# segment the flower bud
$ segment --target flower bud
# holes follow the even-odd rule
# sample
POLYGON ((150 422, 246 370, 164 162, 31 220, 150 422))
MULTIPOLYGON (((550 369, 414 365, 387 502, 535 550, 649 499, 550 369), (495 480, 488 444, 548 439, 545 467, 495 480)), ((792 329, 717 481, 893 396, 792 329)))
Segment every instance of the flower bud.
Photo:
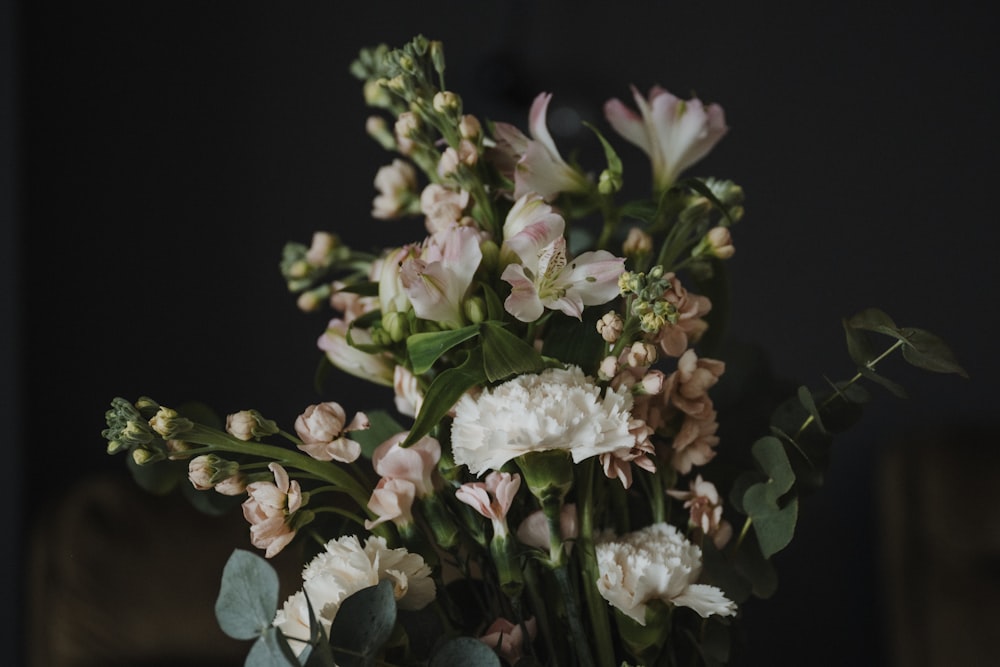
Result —
POLYGON ((466 114, 461 117, 459 124, 459 130, 462 137, 467 140, 474 141, 480 137, 482 133, 482 127, 480 121, 473 115, 466 114))
POLYGON ((313 267, 322 268, 329 266, 333 258, 334 252, 339 245, 339 240, 335 235, 328 232, 318 231, 313 234, 310 247, 305 256, 306 262, 313 267))
POLYGON ((629 231, 626 239, 623 244, 623 253, 626 257, 635 258, 645 256, 652 252, 653 244, 652 236, 637 227, 632 227, 629 231))
POLYGON ((230 496, 236 496, 244 494, 249 480, 244 473, 240 472, 236 474, 220 481, 215 486, 215 491, 223 495, 230 496))
POLYGON ((630 367, 651 366, 656 360, 657 357, 655 345, 641 341, 635 341, 626 354, 626 362, 630 367))
POLYGON ((239 467, 238 463, 226 460, 214 454, 197 456, 189 462, 188 478, 194 488, 198 490, 210 490, 219 482, 231 477, 239 472, 239 467))
POLYGON ((598 371, 598 377, 602 380, 609 380, 617 375, 619 368, 619 364, 617 358, 614 356, 606 356, 601 362, 598 371))
POLYGON ((370 80, 365 83, 363 89, 364 100, 367 105, 378 108, 388 108, 392 102, 388 92, 388 80, 384 79, 378 80, 370 80))
POLYGON ((436 72, 440 75, 444 73, 445 69, 445 61, 442 41, 435 40, 430 42, 429 48, 432 62, 436 72))
POLYGON ((461 101, 458 95, 450 91, 440 91, 433 97, 433 108, 439 113, 447 115, 452 114, 458 115, 461 109, 461 101))
POLYGON ((383 314, 382 327, 387 334, 391 342, 396 343, 403 341, 409 333, 409 323, 405 314, 397 311, 394 311, 383 314))
POLYGON ((479 296, 466 300, 463 305, 464 313, 467 320, 471 323, 478 324, 488 319, 487 309, 485 301, 479 296))
POLYGON ((605 169, 600 173, 597 188, 599 193, 603 195, 610 195, 619 191, 623 185, 623 179, 621 173, 609 169, 605 169))
POLYGON ((396 149, 396 144, 395 139, 385 119, 379 116, 372 115, 367 118, 365 126, 366 133, 376 141, 386 150, 392 151, 396 149))
POLYGON ((640 394, 653 395, 660 394, 663 390, 665 383, 665 376, 663 372, 658 370, 652 370, 643 377, 640 382, 633 386, 633 390, 640 394))
POLYGON ((266 419, 257 410, 245 410, 227 416, 226 431, 240 440, 247 441, 276 434, 280 430, 274 421, 266 419))
POLYGON ((140 466, 146 465, 163 460, 166 456, 161 452, 155 451, 142 447, 138 447, 132 450, 132 457, 134 462, 140 466))
POLYGON ((606 342, 613 343, 617 341, 623 330, 623 322, 616 312, 610 311, 597 321, 596 328, 598 332, 606 342))
POLYGON ((722 259, 727 259, 733 256, 735 252, 729 228, 718 226, 711 229, 707 235, 707 239, 710 245, 712 254, 716 257, 722 259))
POLYGON ((166 440, 173 439, 178 435, 188 432, 194 426, 191 420, 181 417, 177 411, 166 407, 161 407, 153 418, 149 422, 151 428, 163 438, 166 440))

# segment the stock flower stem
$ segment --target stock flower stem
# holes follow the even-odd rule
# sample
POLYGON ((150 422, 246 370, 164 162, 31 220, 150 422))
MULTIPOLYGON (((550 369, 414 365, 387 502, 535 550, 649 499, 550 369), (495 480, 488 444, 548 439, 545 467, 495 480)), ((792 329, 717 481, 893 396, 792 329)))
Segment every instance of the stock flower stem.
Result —
POLYGON ((316 478, 330 483, 349 495, 359 506, 366 507, 369 499, 369 492, 351 476, 335 465, 317 460, 295 451, 255 441, 243 441, 222 432, 196 423, 191 430, 184 434, 186 441, 209 447, 214 450, 248 454, 275 461, 281 464, 298 469, 316 476, 316 478))

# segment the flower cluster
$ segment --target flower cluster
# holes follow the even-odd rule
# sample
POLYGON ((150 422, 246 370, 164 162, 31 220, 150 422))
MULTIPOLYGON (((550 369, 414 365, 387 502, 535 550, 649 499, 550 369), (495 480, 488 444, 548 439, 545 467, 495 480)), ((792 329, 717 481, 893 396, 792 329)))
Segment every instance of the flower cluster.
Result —
POLYGON ((825 420, 843 425, 864 398, 855 382, 875 376, 875 365, 894 349, 925 369, 960 371, 938 339, 921 330, 899 328, 881 311, 867 311, 845 323, 859 375, 824 392, 802 391, 774 414, 772 434, 725 458, 713 390, 727 370, 708 338, 721 313, 712 296, 734 251, 731 227, 743 217, 743 191, 731 181, 686 176, 728 131, 721 106, 677 98, 657 85, 645 96, 631 89, 636 110, 614 98, 603 107, 609 129, 648 155, 652 177, 639 196, 625 197, 625 170, 611 140, 592 127, 606 160, 594 173, 564 157, 575 152, 556 144, 546 125, 552 94, 538 94, 526 118, 527 134, 510 122, 485 122, 465 109, 461 95, 445 86, 443 45, 419 36, 403 47, 364 49, 352 68, 374 113, 365 129, 390 156, 374 176, 371 215, 385 225, 413 224, 414 242, 373 255, 346 247, 332 231, 285 247, 280 269, 300 308, 331 313, 317 344, 326 364, 391 391, 390 410, 350 413, 337 401, 306 406, 289 433, 254 409, 233 412, 220 429, 194 412, 116 398, 107 414, 108 453, 128 452, 149 481, 151 471, 183 469, 192 486, 221 506, 240 498, 251 541, 268 559, 298 541, 323 547, 303 569, 303 587, 280 607, 264 605, 245 620, 221 601, 248 579, 244 557, 225 576, 218 614, 226 631, 291 664, 333 664, 338 655, 391 664, 579 664, 696 664, 725 662, 730 627, 751 595, 766 596, 773 580, 769 558, 792 539, 799 499, 831 439, 825 420), (894 336, 896 343, 879 356, 864 339, 866 330, 894 336))

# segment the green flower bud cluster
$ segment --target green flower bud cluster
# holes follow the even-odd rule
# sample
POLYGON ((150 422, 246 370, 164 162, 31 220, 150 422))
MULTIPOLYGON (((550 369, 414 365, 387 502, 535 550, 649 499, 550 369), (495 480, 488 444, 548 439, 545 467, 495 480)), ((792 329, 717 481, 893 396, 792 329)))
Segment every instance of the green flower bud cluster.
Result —
POLYGON ((660 265, 656 265, 648 273, 634 272, 624 272, 619 279, 619 289, 623 296, 633 295, 631 303, 631 314, 639 319, 641 330, 647 333, 656 333, 668 324, 675 324, 680 316, 674 303, 666 299, 666 295, 673 289, 670 281, 664 277, 664 268, 660 265))
POLYGON ((324 257, 322 262, 309 261, 307 257, 309 253, 309 247, 304 244, 296 242, 289 242, 284 246, 280 263, 280 269, 290 292, 297 293, 309 289, 328 274, 337 264, 349 261, 351 252, 349 248, 343 245, 334 237, 335 241, 328 255, 324 257))
POLYGON ((722 205, 726 213, 729 220, 733 223, 737 222, 744 216, 744 209, 742 205, 744 200, 744 193, 743 188, 732 181, 712 178, 709 178, 704 181, 705 184, 722 205))
POLYGON ((102 430, 102 436, 108 440, 107 453, 111 454, 148 445, 158 437, 150 426, 148 421, 149 417, 145 417, 135 405, 123 398, 117 397, 112 401, 112 408, 106 412, 105 417, 108 428, 102 430))

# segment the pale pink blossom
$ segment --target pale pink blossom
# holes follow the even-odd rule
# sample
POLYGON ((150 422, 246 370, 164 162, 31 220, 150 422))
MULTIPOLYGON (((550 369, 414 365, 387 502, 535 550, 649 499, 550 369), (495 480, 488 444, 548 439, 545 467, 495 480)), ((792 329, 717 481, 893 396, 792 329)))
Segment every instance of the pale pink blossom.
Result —
POLYGON ((374 186, 380 192, 373 200, 372 216, 381 219, 394 219, 406 212, 408 202, 414 198, 417 185, 417 176, 416 171, 410 163, 397 158, 391 164, 379 168, 374 179, 374 186))
POLYGON ((624 138, 644 151, 651 159, 654 184, 657 191, 664 191, 674 183, 681 172, 705 156, 727 131, 723 109, 714 103, 706 107, 696 98, 686 101, 677 98, 658 85, 651 89, 647 100, 632 86, 632 91, 639 113, 628 108, 618 99, 609 100, 604 107, 605 116, 613 128, 624 138))
POLYGON ((416 417, 422 405, 424 397, 420 389, 417 377, 404 366, 398 364, 394 370, 394 378, 393 385, 395 396, 394 400, 397 411, 404 415, 411 417, 416 417))
POLYGON ((712 253, 716 257, 722 259, 727 259, 732 257, 735 253, 735 248, 732 242, 731 234, 728 228, 722 226, 718 226, 711 229, 707 234, 707 240, 712 253))
POLYGON ((467 114, 462 116, 459 123, 459 128, 460 134, 464 139, 475 140, 482 134, 482 125, 476 116, 467 114))
POLYGON ((484 482, 465 483, 455 491, 456 499, 470 506, 486 518, 492 521, 495 537, 505 537, 508 533, 506 518, 508 512, 521 483, 521 477, 518 473, 492 472, 486 476, 484 482))
POLYGON ((606 342, 613 343, 617 341, 623 330, 623 323, 620 316, 612 310, 604 315, 597 323, 596 326, 598 332, 606 342))
POLYGON ((677 370, 672 374, 670 401, 679 410, 692 417, 703 419, 713 410, 712 402, 708 394, 709 389, 715 385, 725 370, 724 362, 707 358, 698 358, 695 350, 688 350, 678 360, 677 370))
POLYGON ((441 155, 437 168, 437 173, 439 177, 443 179, 456 173, 459 166, 463 165, 471 167, 475 165, 479 157, 477 147, 470 141, 464 138, 460 143, 458 149, 449 146, 441 155))
POLYGON ((624 260, 602 250, 583 253, 572 261, 567 257, 566 242, 563 236, 566 221, 532 194, 517 202, 508 215, 504 228, 504 249, 512 251, 521 262, 508 264, 500 278, 512 285, 512 290, 505 302, 505 309, 521 321, 530 322, 538 319, 546 308, 560 311, 581 320, 583 307, 606 303, 619 295, 618 278, 624 270, 624 260))
POLYGON ((685 416, 680 429, 673 439, 672 448, 671 464, 674 469, 683 474, 688 474, 693 466, 703 466, 713 459, 716 453, 715 448, 720 439, 716 434, 719 427, 714 410, 708 418, 697 419, 689 416, 685 416))
POLYGON ((413 523, 412 507, 415 499, 416 491, 414 484, 408 480, 402 479, 382 478, 378 483, 373 491, 367 507, 378 516, 375 521, 365 520, 365 528, 369 530, 378 525, 387 521, 391 521, 398 526, 413 523))
POLYGON ((453 227, 432 235, 425 240, 418 257, 411 256, 401 262, 399 274, 400 280, 417 316, 423 319, 434 321, 446 327, 459 327, 464 323, 463 307, 464 301, 482 257, 479 232, 471 227, 453 227))
MULTIPOLYGON (((522 520, 517 530, 517 539, 524 545, 540 549, 548 552, 551 547, 551 537, 547 518, 542 510, 537 510, 522 520)), ((560 512, 560 538, 567 543, 567 549, 571 549, 573 541, 578 535, 577 509, 575 504, 567 503, 562 506, 560 512)))
MULTIPOLYGON (((385 354, 370 354, 355 347, 347 341, 348 325, 343 319, 335 318, 329 322, 326 330, 317 343, 318 347, 325 352, 327 359, 335 366, 343 371, 371 382, 388 386, 392 386, 394 365, 385 354)), ((365 329, 353 328, 350 332, 352 340, 358 344, 370 344, 372 340, 370 334, 365 329)))
POLYGON ((497 150, 501 155, 501 170, 509 161, 515 163, 512 176, 515 182, 514 198, 517 199, 528 193, 537 193, 547 201, 552 201, 560 192, 586 192, 592 187, 585 175, 564 162, 548 130, 546 122, 547 108, 552 97, 551 93, 542 93, 535 98, 529 113, 529 127, 531 140, 513 125, 497 122, 494 127, 497 141, 497 150))
POLYGON ((408 155, 412 152, 415 145, 413 138, 419 129, 419 121, 416 115, 408 111, 399 114, 394 125, 394 132, 399 152, 404 155, 408 155))
POLYGON ((308 406, 303 413, 298 416, 295 423, 295 429, 302 442, 297 447, 317 460, 350 463, 354 461, 360 456, 361 450, 360 444, 346 437, 345 432, 369 429, 370 424, 366 415, 359 411, 347 425, 346 412, 337 402, 325 402, 320 404, 308 406))
POLYGON ((268 467, 274 476, 275 482, 262 481, 254 482, 247 485, 246 490, 248 497, 242 506, 244 516, 250 524, 251 542, 256 548, 265 549, 265 557, 270 558, 280 552, 295 537, 295 531, 289 523, 292 516, 303 505, 303 495, 298 482, 290 480, 288 474, 280 464, 272 463, 268 467))
POLYGON ((633 481, 632 472, 632 464, 650 473, 655 473, 656 467, 653 457, 655 453, 655 447, 649 439, 653 432, 642 420, 632 419, 630 423, 630 431, 635 437, 636 444, 630 448, 623 448, 600 456, 600 460, 606 476, 610 479, 618 479, 626 490, 630 487, 633 481))
POLYGON ((464 190, 455 191, 438 184, 432 183, 424 188, 420 197, 421 210, 426 217, 425 224, 427 231, 432 234, 445 230, 459 223, 462 219, 471 197, 468 192, 464 190))
POLYGON ((341 281, 335 281, 331 284, 332 292, 329 299, 332 308, 342 313, 344 321, 349 324, 362 315, 379 309, 378 297, 362 296, 356 293, 344 290, 348 285, 341 281))
POLYGON ((628 257, 638 257, 652 252, 653 246, 653 240, 652 236, 638 227, 630 227, 630 229, 622 247, 623 254, 628 257))
POLYGON ((668 490, 668 495, 684 502, 684 508, 689 510, 689 526, 698 530, 704 535, 712 539, 717 549, 722 549, 732 536, 732 527, 730 523, 722 519, 722 500, 713 482, 703 480, 700 474, 690 482, 688 491, 668 490))
POLYGON ((240 472, 218 482, 215 486, 215 491, 223 495, 230 496, 237 496, 245 493, 248 483, 248 478, 244 473, 240 472))
POLYGON ((668 273, 663 277, 672 287, 665 292, 664 299, 669 302, 677 309, 677 323, 664 325, 658 334, 657 341, 665 353, 670 356, 679 357, 687 350, 689 344, 697 341, 708 327, 703 317, 711 311, 711 303, 708 298, 688 292, 674 273, 668 273))
POLYGON ((337 237, 332 234, 327 232, 318 231, 313 234, 310 247, 308 250, 305 257, 307 263, 315 267, 324 267, 330 264, 332 254, 338 243, 337 237))
POLYGON ((399 446, 410 433, 405 431, 391 437, 376 448, 372 456, 372 465, 376 473, 385 478, 409 480, 414 486, 417 498, 422 498, 434 492, 434 477, 437 464, 441 457, 441 446, 437 439, 430 436, 425 436, 406 448, 399 446))
POLYGON ((526 629, 529 637, 529 641, 533 640, 536 634, 536 622, 534 618, 527 619, 522 625, 515 624, 502 617, 496 619, 478 640, 496 651, 507 663, 512 665, 517 663, 523 655, 523 650, 525 641, 524 630, 526 629))

